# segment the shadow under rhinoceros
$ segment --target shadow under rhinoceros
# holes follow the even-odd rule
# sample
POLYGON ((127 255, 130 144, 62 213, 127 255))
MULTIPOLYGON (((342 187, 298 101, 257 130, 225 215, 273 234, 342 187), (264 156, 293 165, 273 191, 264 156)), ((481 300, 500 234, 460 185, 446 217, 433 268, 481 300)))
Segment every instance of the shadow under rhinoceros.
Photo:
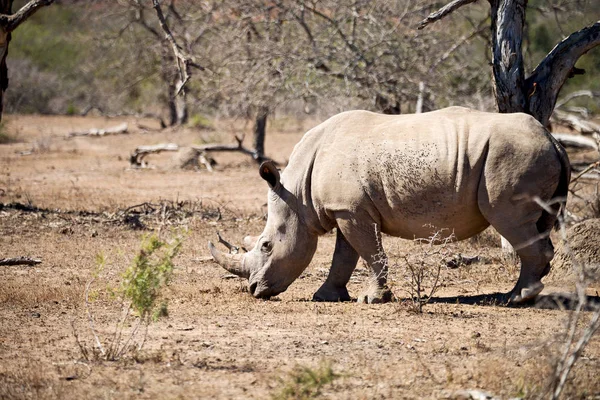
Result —
MULTIPOLYGON (((429 300, 430 305, 436 303, 493 306, 503 305, 508 307, 517 308, 530 307, 540 309, 575 310, 578 303, 578 298, 576 293, 553 293, 545 295, 538 295, 534 301, 517 305, 513 305, 507 304, 508 294, 504 293, 493 293, 486 294, 467 296, 433 297, 429 300)), ((588 296, 585 311, 593 311, 600 307, 600 296, 588 296)))

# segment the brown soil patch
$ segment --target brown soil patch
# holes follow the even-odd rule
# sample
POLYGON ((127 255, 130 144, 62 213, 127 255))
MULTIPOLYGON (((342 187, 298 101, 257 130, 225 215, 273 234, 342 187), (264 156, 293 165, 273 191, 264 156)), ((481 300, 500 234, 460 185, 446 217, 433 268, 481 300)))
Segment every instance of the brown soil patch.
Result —
MULTIPOLYGON (((148 157, 155 169, 131 170, 128 165, 129 153, 138 145, 171 142, 186 145, 212 140, 227 142, 244 127, 227 121, 216 122, 216 131, 172 130, 143 132, 132 119, 7 116, 9 130, 22 141, 0 147, 0 257, 33 256, 44 260, 36 267, 3 267, 0 271, 0 398, 267 398, 281 394, 298 365, 315 369, 327 363, 339 377, 321 388, 319 396, 332 399, 389 398, 442 398, 458 390, 478 388, 505 398, 543 396, 570 311, 529 307, 511 308, 494 304, 494 292, 508 292, 517 280, 518 267, 502 262, 496 236, 490 230, 478 238, 453 245, 455 253, 481 256, 480 262, 442 270, 442 288, 422 315, 411 312, 406 302, 370 306, 353 303, 326 304, 309 301, 326 276, 334 246, 335 234, 324 235, 311 265, 286 292, 267 302, 250 298, 241 279, 230 279, 209 257, 206 244, 217 232, 238 245, 246 234, 259 234, 264 224, 266 186, 247 157, 235 154, 216 154, 216 172, 170 169, 171 154, 148 157), (185 227, 190 229, 177 263, 175 278, 168 292, 169 316, 150 326, 144 351, 116 362, 84 361, 74 339, 72 322, 85 343, 91 344, 82 298, 84 287, 97 269, 96 254, 103 253, 110 262, 105 270, 107 280, 117 282, 139 248, 141 237, 162 223, 175 229, 185 227), (113 126, 128 120, 131 134, 108 137, 63 139, 71 131, 113 126)), ((567 397, 590 398, 599 394, 600 342, 597 337, 591 341, 575 369, 567 390, 567 397)), ((386 237, 384 243, 393 262, 392 278, 395 295, 406 300, 406 273, 402 256, 419 248, 413 243, 386 237)), ((306 127, 294 122, 288 131, 281 125, 268 133, 267 152, 273 158, 284 162, 306 127)), ((115 321, 113 303, 101 297, 95 304, 99 331, 110 332, 115 321)), ((368 280, 365 268, 360 264, 349 285, 351 296, 357 296, 368 280)), ((544 293, 570 290, 559 282, 547 287, 544 293)))

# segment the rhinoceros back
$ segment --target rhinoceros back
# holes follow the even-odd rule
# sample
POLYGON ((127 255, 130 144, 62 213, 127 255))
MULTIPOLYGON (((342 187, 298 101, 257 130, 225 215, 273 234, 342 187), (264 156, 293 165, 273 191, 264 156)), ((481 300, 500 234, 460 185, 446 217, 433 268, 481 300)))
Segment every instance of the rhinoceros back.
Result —
POLYGON ((366 210, 381 223, 381 229, 385 233, 410 239, 429 236, 433 230, 444 229, 447 234, 453 233, 459 239, 473 235, 488 226, 478 207, 478 190, 485 165, 491 137, 497 142, 521 138, 522 131, 531 129, 528 117, 498 118, 498 114, 484 113, 457 107, 421 114, 390 116, 361 111, 346 112, 333 117, 308 133, 292 154, 288 168, 292 168, 302 160, 312 158, 311 170, 306 182, 310 187, 310 197, 319 219, 324 226, 331 223, 341 212, 351 216, 358 210, 366 210))

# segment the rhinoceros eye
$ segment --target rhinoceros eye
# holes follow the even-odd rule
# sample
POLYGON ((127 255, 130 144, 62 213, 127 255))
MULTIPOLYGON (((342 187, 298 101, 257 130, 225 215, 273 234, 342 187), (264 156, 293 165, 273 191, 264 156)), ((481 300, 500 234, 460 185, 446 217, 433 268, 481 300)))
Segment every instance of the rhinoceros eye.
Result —
POLYGON ((265 253, 270 253, 272 249, 272 242, 268 241, 266 241, 262 243, 261 247, 261 251, 265 253))

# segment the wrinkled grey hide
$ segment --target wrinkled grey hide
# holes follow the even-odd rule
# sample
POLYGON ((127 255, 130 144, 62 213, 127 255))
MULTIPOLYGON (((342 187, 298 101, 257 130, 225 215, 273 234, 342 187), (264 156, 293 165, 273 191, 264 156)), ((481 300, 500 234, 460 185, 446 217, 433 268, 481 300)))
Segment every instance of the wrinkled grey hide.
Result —
POLYGON ((358 300, 370 303, 388 301, 393 297, 386 286, 387 274, 385 256, 378 247, 383 233, 408 239, 429 237, 433 227, 453 233, 458 240, 469 238, 491 225, 516 248, 521 261, 521 275, 509 296, 512 303, 533 299, 543 288, 541 278, 548 273, 553 247, 547 234, 556 221, 557 203, 552 204, 552 210, 544 211, 532 198, 536 197, 547 203, 558 197, 566 198, 570 173, 569 162, 563 149, 535 119, 525 114, 501 114, 480 112, 457 107, 422 114, 389 116, 363 111, 350 111, 335 116, 309 131, 295 147, 288 165, 281 175, 272 163, 262 163, 259 173, 269 184, 267 224, 259 238, 248 237, 246 243, 253 245, 252 251, 236 257, 221 253, 209 243, 214 259, 232 272, 249 279, 250 291, 255 297, 266 298, 285 291, 310 263, 316 249, 318 236, 337 228, 337 240, 329 276, 314 296, 315 301, 350 301, 346 285, 360 257, 371 267, 374 283, 358 300))

